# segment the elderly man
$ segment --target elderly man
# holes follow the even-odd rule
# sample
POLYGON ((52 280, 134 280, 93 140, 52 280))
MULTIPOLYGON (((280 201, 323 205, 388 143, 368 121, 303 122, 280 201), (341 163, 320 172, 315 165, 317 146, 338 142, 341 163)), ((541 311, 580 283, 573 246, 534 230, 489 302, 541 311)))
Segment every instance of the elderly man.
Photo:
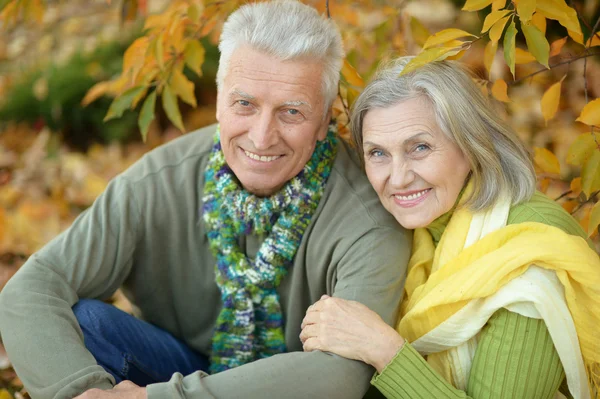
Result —
POLYGON ((365 364, 320 352, 303 353, 298 334, 306 309, 324 294, 359 301, 378 312, 387 323, 393 322, 401 295, 410 238, 386 212, 346 146, 335 137, 335 125, 329 123, 343 55, 340 36, 334 25, 311 8, 294 1, 248 4, 231 15, 224 27, 220 44, 217 118, 220 124, 189 134, 151 152, 117 178, 73 226, 31 257, 0 294, 0 326, 4 343, 18 373, 33 398, 232 398, 360 398, 365 393, 373 370, 365 364), (111 296, 120 286, 139 310, 140 320, 100 301, 111 296))

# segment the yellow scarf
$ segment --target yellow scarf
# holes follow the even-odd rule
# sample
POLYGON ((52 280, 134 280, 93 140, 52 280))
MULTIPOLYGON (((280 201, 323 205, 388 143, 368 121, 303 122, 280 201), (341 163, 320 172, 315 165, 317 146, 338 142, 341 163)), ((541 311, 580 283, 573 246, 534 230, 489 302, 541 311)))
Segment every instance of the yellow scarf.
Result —
MULTIPOLYGON (((409 342, 413 342, 435 328, 448 319, 472 300, 489 297, 495 293, 505 284, 524 273, 530 265, 534 264, 541 268, 554 271, 564 288, 567 304, 575 325, 590 388, 597 393, 600 382, 600 259, 583 238, 570 235, 557 228, 539 223, 529 222, 506 226, 490 233, 464 250, 464 246, 473 215, 468 209, 459 207, 452 217, 437 247, 426 229, 415 229, 413 241, 413 253, 409 262, 404 298, 401 307, 400 321, 396 330, 409 342)), ((427 362, 449 382, 453 384, 450 359, 445 351, 427 355, 427 362)))

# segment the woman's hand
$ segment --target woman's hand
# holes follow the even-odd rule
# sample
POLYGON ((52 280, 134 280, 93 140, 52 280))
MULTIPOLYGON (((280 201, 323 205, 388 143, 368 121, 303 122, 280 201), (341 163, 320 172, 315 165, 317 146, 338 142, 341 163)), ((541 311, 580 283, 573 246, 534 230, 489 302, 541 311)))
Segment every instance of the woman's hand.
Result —
POLYGON ((307 312, 302 324, 302 331, 300 335, 304 350, 308 352, 316 350, 330 352, 348 358, 362 361, 375 367, 380 373, 392 359, 404 344, 404 339, 391 327, 382 320, 379 315, 360 303, 323 295, 320 300, 308 308, 307 312))

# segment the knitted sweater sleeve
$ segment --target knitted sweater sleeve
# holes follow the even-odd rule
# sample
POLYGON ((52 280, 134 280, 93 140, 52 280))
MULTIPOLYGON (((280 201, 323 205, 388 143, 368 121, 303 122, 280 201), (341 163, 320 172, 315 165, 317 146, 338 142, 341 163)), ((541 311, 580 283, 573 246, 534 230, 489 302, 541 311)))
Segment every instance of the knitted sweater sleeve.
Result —
POLYGON ((501 308, 494 314, 481 332, 466 391, 456 389, 431 368, 425 359, 407 342, 381 374, 376 374, 371 382, 389 399, 409 398, 413 399, 434 397, 441 398, 553 398, 564 377, 564 372, 559 358, 543 320, 528 318, 501 308))

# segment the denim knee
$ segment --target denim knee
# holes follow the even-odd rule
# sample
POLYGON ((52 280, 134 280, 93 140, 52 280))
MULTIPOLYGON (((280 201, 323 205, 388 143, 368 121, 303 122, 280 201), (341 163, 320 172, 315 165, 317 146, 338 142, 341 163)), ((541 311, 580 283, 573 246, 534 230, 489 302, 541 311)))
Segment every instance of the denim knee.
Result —
POLYGON ((82 298, 72 308, 78 322, 82 328, 91 331, 100 331, 107 327, 112 325, 111 320, 115 315, 115 311, 119 312, 118 309, 99 300, 93 299, 82 298))

